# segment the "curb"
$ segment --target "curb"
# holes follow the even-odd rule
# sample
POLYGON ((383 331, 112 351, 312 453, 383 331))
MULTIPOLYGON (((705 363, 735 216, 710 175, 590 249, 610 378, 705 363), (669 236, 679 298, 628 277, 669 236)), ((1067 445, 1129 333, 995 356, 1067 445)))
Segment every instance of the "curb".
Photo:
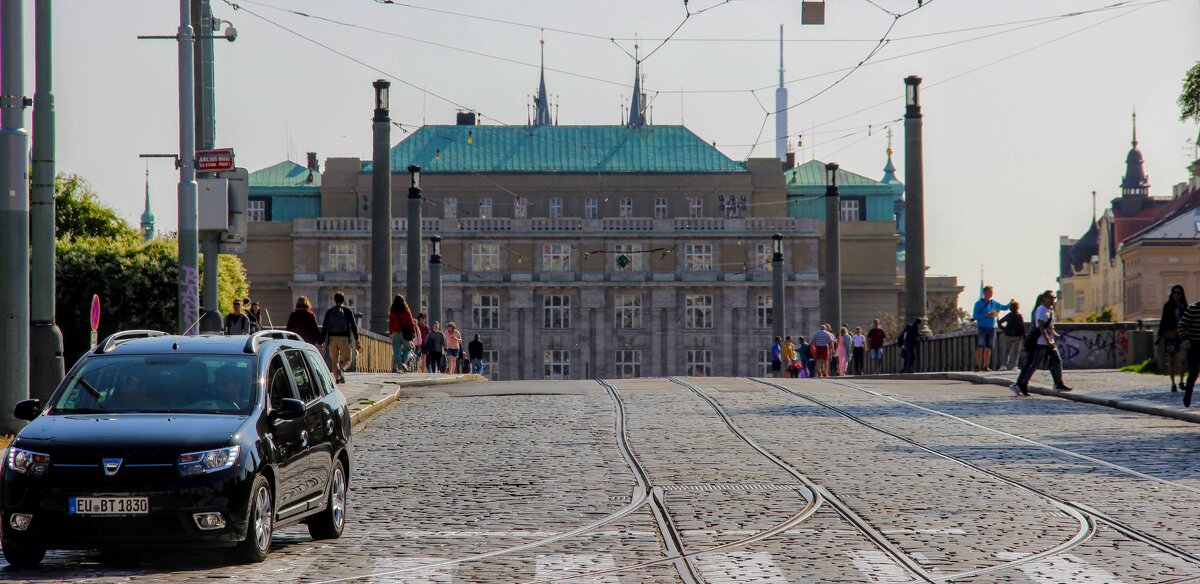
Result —
POLYGON ((424 387, 469 382, 486 381, 486 378, 472 374, 458 375, 453 377, 407 381, 401 380, 394 383, 397 387, 395 391, 363 409, 351 414, 351 423, 352 427, 358 426, 371 417, 388 407, 399 399, 402 391, 406 388, 424 387))
MULTIPOLYGON (((1144 400, 1122 400, 1079 393, 1057 391, 1050 387, 1032 383, 1027 386, 1030 393, 1140 413, 1152 415, 1200 424, 1200 412, 1192 412, 1144 400)), ((961 381, 976 384, 989 384, 1007 388, 1013 381, 1003 377, 981 375, 964 372, 944 372, 938 373, 890 374, 850 377, 845 379, 946 380, 961 381)))

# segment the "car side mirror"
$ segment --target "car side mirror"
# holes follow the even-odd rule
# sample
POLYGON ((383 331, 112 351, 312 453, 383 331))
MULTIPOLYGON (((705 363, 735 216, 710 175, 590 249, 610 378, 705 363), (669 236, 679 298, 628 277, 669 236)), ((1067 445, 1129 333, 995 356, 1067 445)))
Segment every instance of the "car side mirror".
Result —
POLYGON ((301 400, 290 398, 285 398, 281 400, 281 405, 275 412, 276 419, 291 420, 303 417, 305 413, 305 405, 301 400))
POLYGON ((13 415, 18 419, 29 421, 33 420, 40 415, 41 409, 41 404, 39 399, 28 399, 18 402, 13 409, 13 415))

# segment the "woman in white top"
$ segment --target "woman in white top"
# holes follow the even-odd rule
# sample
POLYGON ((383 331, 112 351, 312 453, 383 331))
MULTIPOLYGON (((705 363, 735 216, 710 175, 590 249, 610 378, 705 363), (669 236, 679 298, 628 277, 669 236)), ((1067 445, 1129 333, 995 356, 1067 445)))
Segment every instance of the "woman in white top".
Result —
POLYGON ((862 332, 862 327, 855 327, 855 331, 852 337, 852 350, 851 365, 854 375, 863 375, 865 359, 865 349, 866 339, 862 332))

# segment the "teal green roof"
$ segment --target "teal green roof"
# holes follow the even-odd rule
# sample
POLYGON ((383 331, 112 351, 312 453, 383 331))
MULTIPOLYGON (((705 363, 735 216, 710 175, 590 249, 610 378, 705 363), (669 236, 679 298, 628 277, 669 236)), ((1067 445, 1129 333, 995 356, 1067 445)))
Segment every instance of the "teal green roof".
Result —
MULTIPOLYGON (((423 126, 391 149, 393 172, 403 172, 411 164, 421 165, 423 173, 713 173, 746 172, 746 166, 729 158, 684 126, 477 126, 423 126)), ((372 165, 364 163, 363 170, 369 170, 372 165)))
POLYGON ((314 193, 321 186, 321 172, 312 170, 310 179, 310 171, 306 166, 289 161, 285 161, 249 174, 249 187, 256 190, 264 188, 291 189, 311 189, 314 193))
MULTIPOLYGON (((820 161, 812 160, 785 171, 785 182, 791 187, 795 185, 802 186, 818 186, 822 188, 826 187, 825 168, 826 163, 820 161)), ((873 179, 839 168, 837 175, 837 186, 872 185, 879 185, 881 181, 873 179)))

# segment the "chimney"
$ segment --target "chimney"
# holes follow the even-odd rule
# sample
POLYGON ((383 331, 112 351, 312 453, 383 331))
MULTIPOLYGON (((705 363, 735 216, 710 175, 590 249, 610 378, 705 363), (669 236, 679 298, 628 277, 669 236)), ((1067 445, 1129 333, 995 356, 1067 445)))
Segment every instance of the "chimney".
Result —
POLYGON ((307 152, 307 168, 315 172, 320 172, 319 164, 316 152, 307 152))
POLYGON ((474 112, 466 111, 458 111, 456 115, 456 124, 461 126, 466 125, 471 126, 476 125, 476 115, 474 112))

